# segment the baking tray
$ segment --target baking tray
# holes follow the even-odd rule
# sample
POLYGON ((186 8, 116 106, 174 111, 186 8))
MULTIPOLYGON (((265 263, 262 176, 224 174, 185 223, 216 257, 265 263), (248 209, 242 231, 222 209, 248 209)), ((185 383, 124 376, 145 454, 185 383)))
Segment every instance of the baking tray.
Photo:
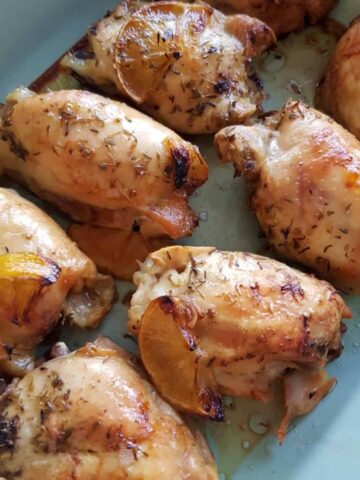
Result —
MULTIPOLYGON (((344 338, 345 349, 341 357, 328 366, 329 373, 339 379, 336 388, 324 399, 316 410, 295 422, 283 445, 279 446, 271 431, 279 416, 281 401, 280 397, 268 406, 252 400, 226 398, 226 423, 220 424, 199 420, 200 427, 204 431, 215 454, 221 479, 232 480, 272 479, 277 480, 308 480, 316 478, 356 480, 360 478, 360 297, 346 296, 346 300, 353 313, 353 321, 347 322, 348 330, 344 338)), ((106 10, 114 7, 117 2, 113 0, 0 0, 0 57, 2 66, 0 76, 0 99, 18 85, 28 85, 43 72, 63 53, 80 38, 89 24, 102 16, 106 10)), ((245 185, 241 178, 233 179, 232 167, 219 165, 212 144, 212 136, 191 137, 208 161, 210 169, 209 181, 192 197, 191 204, 200 215, 201 224, 193 236, 178 243, 197 245, 214 245, 221 249, 249 251, 270 255, 264 249, 257 222, 247 203, 245 185)), ((264 83, 268 98, 264 105, 265 110, 279 109, 289 97, 302 99, 311 105, 316 84, 335 45, 334 28, 328 34, 323 27, 311 27, 280 41, 274 50, 261 58, 256 68, 264 83)), ((130 283, 117 282, 118 301, 111 312, 96 330, 83 332, 66 326, 61 332, 61 337, 71 348, 75 348, 103 333, 130 351, 136 352, 136 344, 126 333, 127 300, 133 288, 130 283)), ((339 5, 330 16, 345 25, 360 13, 360 0, 340 0, 339 5)), ((22 194, 39 205, 65 227, 67 223, 66 217, 9 181, 1 179, 1 185, 14 187, 22 194)), ((327 27, 335 26, 330 22, 327 27)))

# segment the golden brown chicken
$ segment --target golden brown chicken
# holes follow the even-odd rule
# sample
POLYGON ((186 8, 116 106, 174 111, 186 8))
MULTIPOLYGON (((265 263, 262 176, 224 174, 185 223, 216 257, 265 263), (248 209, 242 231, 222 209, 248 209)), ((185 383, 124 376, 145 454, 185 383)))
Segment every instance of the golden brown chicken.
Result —
POLYGON ((111 306, 114 295, 114 284, 110 277, 98 274, 93 262, 83 254, 52 219, 38 208, 11 190, 0 188, 0 372, 7 375, 22 375, 33 366, 33 358, 34 350, 47 333, 54 328, 61 315, 79 327, 95 327, 111 306))
POLYGON ((218 480, 215 465, 203 437, 196 431, 192 432, 175 411, 160 398, 153 388, 144 378, 137 366, 136 359, 104 337, 66 356, 55 358, 29 373, 22 379, 12 383, 0 398, 0 475, 21 480, 33 480, 40 477, 53 480, 75 479, 80 480, 218 480))
POLYGON ((124 1, 112 14, 90 28, 88 34, 88 48, 65 55, 62 63, 88 81, 109 93, 122 95, 140 105, 142 109, 175 130, 188 133, 208 133, 217 131, 222 126, 242 122, 257 113, 264 97, 260 83, 249 75, 249 61, 275 42, 275 35, 266 25, 258 20, 242 15, 226 16, 205 4, 186 4, 179 2, 161 2, 142 5, 138 2, 124 1))
POLYGON ((119 276, 129 277, 136 265, 136 259, 142 260, 150 249, 158 248, 160 243, 164 244, 164 237, 174 239, 191 234, 197 224, 197 217, 187 204, 187 199, 192 192, 207 180, 208 170, 206 163, 195 146, 183 140, 173 132, 144 115, 122 104, 85 91, 61 91, 37 95, 26 89, 19 89, 11 94, 1 112, 0 125, 0 171, 22 182, 42 198, 51 202, 82 224, 70 228, 69 233, 78 243, 100 266, 119 276), (139 255, 134 259, 130 254, 135 251, 139 255))
POLYGON ((285 34, 302 28, 307 24, 313 25, 320 21, 336 4, 338 0, 207 0, 207 3, 220 10, 230 14, 238 13, 245 14, 258 18, 270 26, 277 35, 285 34))
POLYGON ((222 162, 233 162, 237 174, 243 173, 250 183, 253 192, 251 203, 267 240, 279 255, 309 266, 344 291, 360 293, 360 228, 358 220, 360 213, 360 143, 356 138, 327 116, 299 102, 289 101, 281 112, 268 117, 264 124, 249 127, 241 126, 224 129, 217 134, 215 141, 222 162))
POLYGON ((360 100, 360 85, 359 81, 360 71, 360 20, 359 18, 354 21, 338 43, 334 53, 330 60, 325 74, 320 84, 317 92, 316 105, 330 115, 349 130, 360 140, 360 120, 359 116, 360 100))
POLYGON ((175 246, 162 249, 149 255, 133 279, 138 288, 132 298, 129 314, 129 330, 138 335, 142 360, 160 393, 178 408, 218 420, 223 420, 223 407, 220 394, 238 395, 266 402, 271 400, 275 381, 283 380, 286 410, 277 436, 282 440, 292 417, 309 412, 333 386, 335 379, 328 379, 324 367, 327 362, 341 353, 342 318, 351 315, 343 301, 331 285, 287 266, 275 260, 248 253, 222 252, 212 247, 189 247, 175 246))

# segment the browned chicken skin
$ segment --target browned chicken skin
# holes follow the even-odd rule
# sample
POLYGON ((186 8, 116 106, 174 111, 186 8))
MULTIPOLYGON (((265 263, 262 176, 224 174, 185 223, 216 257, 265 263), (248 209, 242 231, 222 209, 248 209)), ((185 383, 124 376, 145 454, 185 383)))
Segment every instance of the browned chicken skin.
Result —
MULTIPOLYGON (((290 419, 310 411, 330 389, 335 379, 328 380, 324 367, 327 362, 341 353, 341 318, 351 316, 344 302, 331 285, 287 266, 275 260, 248 253, 222 252, 210 247, 191 247, 173 246, 151 253, 134 277, 137 290, 132 298, 129 314, 129 330, 139 335, 140 353, 159 391, 171 402, 177 385, 185 385, 185 379, 194 374, 201 399, 203 390, 210 388, 217 392, 257 399, 266 402, 271 399, 274 383, 282 378, 284 383, 286 411, 278 432, 279 440, 284 439, 290 419), (156 358, 160 355, 158 345, 151 346, 144 337, 151 328, 151 324, 156 325, 164 312, 167 316, 166 322, 174 322, 191 348, 191 353, 184 351, 184 356, 194 355, 193 369, 198 373, 183 370, 184 360, 178 357, 179 371, 174 369, 177 344, 169 348, 169 357, 162 356, 162 362, 171 370, 166 381, 173 384, 165 385, 159 378, 166 378, 154 368, 156 358)), ((188 404, 186 398, 174 403, 180 408, 195 412, 195 404, 188 404)), ((218 420, 221 416, 221 404, 207 415, 218 420)))
POLYGON ((135 102, 146 112, 177 131, 189 133, 211 133, 226 125, 242 122, 258 112, 264 96, 259 83, 250 79, 248 65, 250 60, 275 42, 275 36, 268 26, 258 20, 244 15, 227 16, 205 4, 186 4, 178 2, 161 2, 145 4, 124 1, 112 14, 91 27, 88 33, 88 49, 65 56, 62 63, 91 83, 111 94, 119 94, 135 102))
POLYGON ((94 260, 112 273, 129 278, 133 270, 128 263, 135 266, 135 259, 128 257, 116 258, 124 263, 113 265, 108 258, 103 258, 111 245, 116 249, 132 235, 131 241, 142 256, 135 258, 142 261, 153 244, 158 248, 159 242, 148 241, 149 237, 177 238, 191 234, 197 224, 197 217, 187 204, 187 199, 192 192, 206 181, 208 173, 207 165, 196 147, 182 139, 173 132, 144 115, 122 104, 85 91, 61 91, 37 95, 25 89, 19 89, 8 97, 0 118, 0 171, 20 181, 41 197, 51 202, 82 224, 71 228, 70 233, 85 252, 94 253, 94 245, 88 245, 88 237, 96 238, 98 254, 95 250, 94 260))
POLYGON ((360 19, 355 19, 350 27, 339 41, 327 67, 324 77, 318 88, 316 101, 316 105, 330 115, 350 131, 360 140, 360 117, 359 113, 360 105, 360 84, 359 80, 360 74, 360 19))
POLYGON ((61 315, 80 327, 94 327, 111 307, 114 295, 114 284, 110 277, 99 275, 92 261, 84 255, 53 220, 38 208, 11 190, 0 188, 0 373, 8 375, 22 375, 33 366, 33 353, 39 342, 55 327, 61 315))
POLYGON ((102 338, 68 355, 51 360, 28 374, 19 381, 14 381, 0 397, 0 476, 22 480, 33 480, 40 478, 55 480, 218 480, 215 464, 203 438, 197 431, 192 432, 175 411, 163 401, 138 369, 135 359, 107 339, 102 338))
POLYGON ((321 20, 336 4, 338 0, 208 0, 207 3, 222 11, 229 14, 237 13, 246 14, 258 18, 270 26, 277 35, 285 34, 302 28, 307 24, 313 25, 321 20))
POLYGON ((251 203, 267 240, 280 256, 305 264, 333 283, 341 290, 356 293, 360 293, 360 252, 359 229, 360 201, 359 193, 360 177, 360 143, 356 138, 327 116, 299 102, 289 101, 283 110, 267 118, 264 125, 230 127, 219 132, 214 139, 222 162, 233 162, 237 174, 243 174, 251 185, 252 195, 251 203))

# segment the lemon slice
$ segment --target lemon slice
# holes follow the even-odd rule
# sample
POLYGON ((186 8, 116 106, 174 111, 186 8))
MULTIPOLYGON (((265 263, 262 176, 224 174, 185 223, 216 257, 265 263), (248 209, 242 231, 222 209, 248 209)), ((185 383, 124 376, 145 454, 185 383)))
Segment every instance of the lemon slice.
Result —
POLYGON ((51 262, 36 254, 24 252, 26 253, 8 253, 0 256, 0 279, 7 278, 18 278, 38 280, 42 277, 45 282, 52 283, 54 274, 58 271, 58 268, 51 262))
POLYGON ((118 35, 115 50, 115 61, 114 65, 120 83, 125 92, 135 101, 139 103, 144 102, 159 85, 170 67, 182 58, 185 49, 189 47, 188 42, 203 32, 213 10, 205 5, 190 5, 174 2, 158 2, 141 8, 131 15, 129 19, 123 26, 118 35))
POLYGON ((197 344, 191 325, 196 315, 193 308, 177 297, 162 296, 152 301, 143 315, 139 336, 139 346, 141 357, 145 367, 161 395, 176 408, 183 411, 196 414, 219 421, 224 419, 224 409, 221 396, 217 392, 211 374, 210 368, 205 367, 208 361, 197 344))
POLYGON ((43 288, 53 283, 57 280, 61 270, 53 263, 35 254, 29 253, 9 253, 0 256, 0 314, 9 313, 10 312, 19 323, 25 321, 26 313, 29 309, 31 302, 35 301, 43 288))

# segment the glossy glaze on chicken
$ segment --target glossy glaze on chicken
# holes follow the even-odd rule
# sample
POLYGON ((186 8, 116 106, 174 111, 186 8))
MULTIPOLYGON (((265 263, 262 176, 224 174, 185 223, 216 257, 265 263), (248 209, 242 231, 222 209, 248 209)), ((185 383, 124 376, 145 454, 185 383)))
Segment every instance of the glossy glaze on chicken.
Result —
POLYGON ((226 125, 242 122, 257 113, 264 97, 260 82, 250 76, 248 65, 250 60, 275 42, 275 35, 265 24, 256 19, 241 15, 227 16, 205 4, 186 4, 178 2, 159 2, 142 5, 138 2, 124 1, 112 14, 90 28, 88 34, 88 49, 68 55, 61 62, 86 80, 107 92, 124 96, 138 104, 142 109, 173 129, 188 133, 211 133, 226 125))
POLYGON ((353 21, 350 27, 339 41, 327 67, 324 77, 321 82, 317 92, 316 105, 323 110, 350 131, 360 140, 360 120, 359 116, 360 102, 360 84, 359 80, 360 74, 360 19, 358 18, 353 21))
POLYGON ((39 196, 51 202, 82 224, 70 229, 70 233, 84 250, 94 254, 94 260, 111 272, 123 276, 121 270, 130 271, 125 258, 118 256, 116 260, 126 263, 120 266, 103 257, 113 249, 119 249, 121 242, 133 241, 143 253, 138 258, 128 260, 136 266, 136 259, 142 260, 152 245, 148 238, 158 237, 177 238, 191 234, 197 224, 197 217, 187 204, 188 196, 206 181, 208 172, 206 163, 195 146, 183 140, 172 131, 126 105, 85 91, 67 90, 42 94, 35 94, 25 89, 19 89, 9 96, 1 112, 0 131, 0 171, 24 183, 39 196), (90 235, 98 243, 95 250, 93 241, 89 248, 87 241, 90 235))
POLYGON ((222 130, 216 135, 215 142, 222 162, 233 162, 237 174, 243 174, 250 184, 252 193, 251 203, 267 240, 280 256, 293 260, 308 266, 333 283, 342 291, 360 293, 360 232, 358 219, 360 214, 360 143, 356 138, 327 116, 299 102, 289 101, 281 112, 268 117, 263 125, 233 127, 222 130))
POLYGON ((55 480, 75 479, 80 480, 218 480, 214 462, 203 438, 197 431, 192 432, 175 411, 163 401, 138 369, 136 359, 106 339, 100 339, 68 355, 51 360, 29 373, 19 381, 14 381, 0 397, 0 474, 8 479, 29 480, 40 478, 55 480))
POLYGON ((248 15, 259 19, 269 25, 277 35, 286 34, 300 29, 308 24, 312 25, 317 23, 336 5, 336 0, 209 0, 206 2, 214 7, 229 14, 239 13, 248 15))
MULTIPOLYGON (((164 385, 157 383, 157 371, 149 372, 158 389, 171 401, 176 386, 193 373, 200 398, 204 388, 212 388, 214 392, 251 398, 266 402, 272 399, 274 383, 282 379, 284 385, 286 410, 278 432, 279 439, 283 440, 292 417, 311 411, 332 386, 335 379, 328 380, 324 367, 327 362, 341 353, 341 318, 350 314, 342 299, 331 285, 287 266, 275 260, 248 253, 223 252, 210 247, 189 247, 175 246, 162 249, 150 255, 133 278, 138 288, 132 298, 129 314, 129 330, 139 336, 140 352, 146 366, 155 364, 150 356, 159 356, 155 342, 152 347, 142 341, 145 318, 147 331, 149 323, 156 324, 165 311, 166 321, 175 323, 196 361, 192 364, 196 373, 182 369, 183 361, 179 361, 179 370, 173 368, 175 364, 170 357, 177 347, 170 348, 167 369, 174 370, 168 376, 172 381, 172 388, 165 390, 164 385), (147 345, 147 351, 142 350, 142 345, 147 345)), ((221 405, 216 409, 212 409, 208 416, 220 419, 221 405)), ((186 409, 193 412, 192 405, 187 404, 186 409)))
POLYGON ((34 205, 20 196, 12 190, 0 188, 0 373, 8 375, 22 375, 33 366, 34 351, 40 341, 55 327, 61 316, 75 325, 82 327, 95 327, 110 308, 114 297, 114 284, 110 277, 98 274, 94 263, 80 251, 59 226, 47 215, 34 205))

